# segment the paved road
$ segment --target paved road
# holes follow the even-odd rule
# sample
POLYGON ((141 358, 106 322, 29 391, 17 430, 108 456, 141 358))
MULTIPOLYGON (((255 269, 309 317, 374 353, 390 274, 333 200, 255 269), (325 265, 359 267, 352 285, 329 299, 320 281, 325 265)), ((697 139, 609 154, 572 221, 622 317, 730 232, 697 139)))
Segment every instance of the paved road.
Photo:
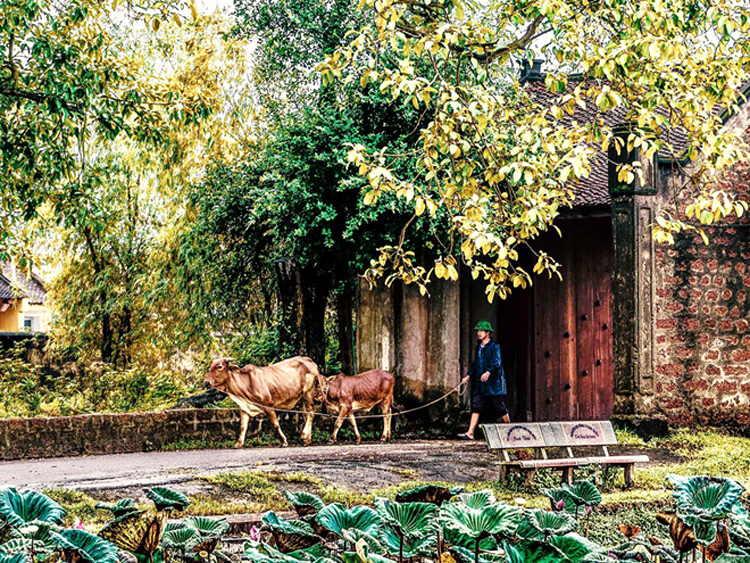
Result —
POLYGON ((300 471, 321 477, 328 482, 355 488, 391 482, 396 474, 418 476, 423 479, 465 482, 490 479, 497 476, 496 458, 486 450, 485 442, 435 441, 416 441, 374 444, 277 448, 251 448, 240 450, 206 450, 141 453, 4 462, 0 462, 0 486, 13 486, 19 488, 45 488, 58 487, 85 490, 115 489, 136 486, 149 486, 190 481, 197 475, 206 475, 229 471, 258 470, 300 471))

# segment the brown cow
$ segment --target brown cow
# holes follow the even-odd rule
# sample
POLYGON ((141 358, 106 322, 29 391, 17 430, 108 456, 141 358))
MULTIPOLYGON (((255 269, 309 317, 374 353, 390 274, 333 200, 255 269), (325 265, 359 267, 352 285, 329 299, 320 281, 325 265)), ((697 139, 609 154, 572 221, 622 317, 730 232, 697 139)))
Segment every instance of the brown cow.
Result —
POLYGON ((388 441, 391 436, 391 410, 393 401, 394 378, 390 373, 380 370, 372 370, 353 376, 341 374, 329 377, 318 376, 318 392, 315 400, 324 402, 328 410, 338 414, 330 440, 330 444, 336 442, 338 432, 345 419, 349 418, 354 430, 357 444, 361 439, 353 412, 367 412, 375 406, 380 404, 380 410, 383 416, 384 425, 381 441, 388 441))
POLYGON ((302 400, 305 417, 305 425, 301 436, 304 444, 310 445, 316 380, 319 375, 317 366, 310 358, 297 356, 269 366, 262 367, 247 365, 241 368, 233 363, 233 358, 226 358, 213 361, 206 376, 206 384, 224 392, 239 406, 241 413, 241 432, 235 447, 239 448, 243 446, 250 417, 265 414, 282 440, 282 446, 288 446, 287 439, 281 429, 274 409, 291 409, 302 400))

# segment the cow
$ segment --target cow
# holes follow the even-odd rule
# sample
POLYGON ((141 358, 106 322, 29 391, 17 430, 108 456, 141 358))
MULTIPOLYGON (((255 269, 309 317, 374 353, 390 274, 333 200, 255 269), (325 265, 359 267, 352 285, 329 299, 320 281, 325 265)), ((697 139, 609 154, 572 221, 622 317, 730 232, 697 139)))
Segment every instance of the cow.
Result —
POLYGON ((224 392, 240 407, 241 431, 234 448, 241 448, 244 442, 250 417, 265 414, 278 434, 284 447, 288 445, 287 439, 281 429, 274 409, 293 409, 301 400, 302 409, 305 413, 305 423, 301 437, 305 446, 310 444, 313 418, 313 405, 316 389, 316 381, 319 376, 318 367, 310 358, 298 356, 264 367, 248 365, 241 368, 233 363, 235 359, 229 358, 217 359, 211 364, 205 381, 206 385, 224 392))
POLYGON ((391 410, 393 402, 394 378, 391 374, 382 370, 371 370, 360 374, 352 376, 341 374, 329 377, 318 376, 318 390, 316 394, 316 400, 325 404, 328 411, 338 414, 329 443, 336 443, 338 432, 345 419, 349 418, 354 430, 356 441, 359 445, 361 439, 353 412, 367 412, 379 404, 383 418, 383 433, 380 441, 388 441, 391 437, 391 410))

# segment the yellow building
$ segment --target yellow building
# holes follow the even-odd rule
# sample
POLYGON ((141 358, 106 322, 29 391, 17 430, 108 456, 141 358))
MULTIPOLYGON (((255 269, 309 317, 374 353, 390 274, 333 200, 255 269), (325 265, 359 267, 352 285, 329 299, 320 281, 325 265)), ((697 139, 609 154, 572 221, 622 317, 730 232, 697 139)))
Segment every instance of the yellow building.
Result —
POLYGON ((32 273, 30 277, 11 264, 3 263, 0 278, 0 332, 47 332, 50 318, 50 313, 45 304, 46 294, 42 281, 37 275, 32 273))

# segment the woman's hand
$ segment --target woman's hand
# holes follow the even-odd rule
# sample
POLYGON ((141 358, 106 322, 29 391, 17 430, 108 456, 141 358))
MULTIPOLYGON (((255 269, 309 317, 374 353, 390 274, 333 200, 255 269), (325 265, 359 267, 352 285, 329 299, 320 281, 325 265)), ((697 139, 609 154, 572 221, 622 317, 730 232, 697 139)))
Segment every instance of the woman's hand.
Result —
POLYGON ((482 382, 487 382, 490 376, 490 372, 488 371, 484 373, 483 373, 480 378, 482 382))
POLYGON ((465 384, 469 382, 470 377, 471 376, 467 375, 462 379, 461 384, 465 384))

